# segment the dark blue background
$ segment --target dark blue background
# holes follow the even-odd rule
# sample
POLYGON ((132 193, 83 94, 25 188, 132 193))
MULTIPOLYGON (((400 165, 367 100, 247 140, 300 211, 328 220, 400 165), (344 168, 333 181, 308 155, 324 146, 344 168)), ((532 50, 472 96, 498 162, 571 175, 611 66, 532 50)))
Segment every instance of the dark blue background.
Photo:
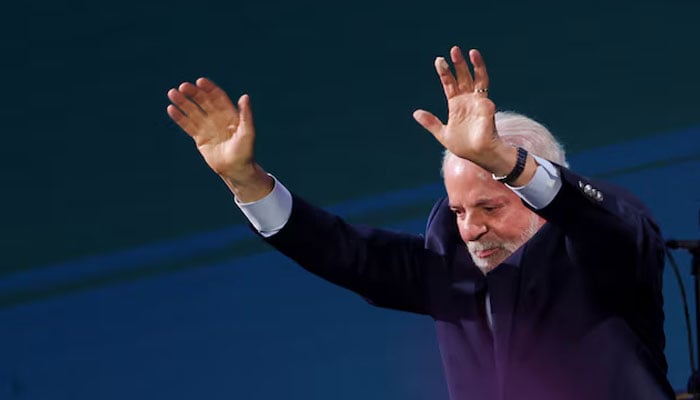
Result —
MULTIPOLYGON (((205 166, 188 137, 166 118, 166 91, 182 81, 208 75, 235 96, 250 92, 258 126, 258 160, 291 188, 320 205, 331 205, 353 220, 420 233, 432 200, 439 195, 439 145, 410 118, 418 106, 444 115, 446 106, 431 62, 454 44, 481 49, 489 66, 492 96, 499 108, 521 111, 545 123, 567 146, 577 170, 623 183, 649 204, 669 237, 698 237, 700 135, 696 96, 700 88, 696 24, 700 4, 690 1, 542 4, 508 1, 486 3, 360 2, 276 1, 202 3, 168 2, 71 3, 39 2, 7 9, 3 32, 3 142, 0 148, 0 251, 0 397, 28 399, 137 398, 446 398, 438 352, 429 319, 367 307, 361 300, 301 272, 251 237, 223 184, 205 166)), ((668 351, 671 382, 680 389, 689 373, 678 291, 668 272, 666 282, 668 351)), ((689 259, 679 258, 686 279, 689 259)))

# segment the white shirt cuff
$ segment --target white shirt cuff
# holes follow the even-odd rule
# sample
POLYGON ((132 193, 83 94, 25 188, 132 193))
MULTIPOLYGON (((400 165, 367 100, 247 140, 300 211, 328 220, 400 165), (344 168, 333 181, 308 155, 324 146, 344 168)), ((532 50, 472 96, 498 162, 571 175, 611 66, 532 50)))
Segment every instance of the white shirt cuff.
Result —
POLYGON ((541 209, 545 207, 554 199, 561 187, 562 183, 559 170, 548 160, 530 154, 538 164, 535 174, 527 185, 519 187, 514 187, 506 185, 508 187, 525 202, 535 209, 541 209))
POLYGON ((274 180, 274 185, 273 189, 268 195, 261 199, 253 202, 245 203, 241 203, 234 197, 235 203, 253 226, 263 237, 270 237, 277 233, 282 229, 289 219, 292 211, 292 196, 285 186, 280 183, 274 176, 270 175, 274 180))

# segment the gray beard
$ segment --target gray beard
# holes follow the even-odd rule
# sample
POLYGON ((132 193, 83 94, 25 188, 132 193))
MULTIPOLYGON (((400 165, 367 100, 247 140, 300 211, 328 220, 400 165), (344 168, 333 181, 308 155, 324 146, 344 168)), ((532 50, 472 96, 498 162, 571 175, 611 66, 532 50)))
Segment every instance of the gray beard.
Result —
POLYGON ((510 241, 505 241, 496 239, 492 239, 469 242, 466 245, 472 259, 477 267, 485 274, 496 267, 501 263, 526 242, 533 237, 540 227, 539 215, 533 214, 529 225, 516 240, 510 241), (475 255, 479 251, 496 248, 497 252, 492 255, 487 259, 481 259, 475 255))

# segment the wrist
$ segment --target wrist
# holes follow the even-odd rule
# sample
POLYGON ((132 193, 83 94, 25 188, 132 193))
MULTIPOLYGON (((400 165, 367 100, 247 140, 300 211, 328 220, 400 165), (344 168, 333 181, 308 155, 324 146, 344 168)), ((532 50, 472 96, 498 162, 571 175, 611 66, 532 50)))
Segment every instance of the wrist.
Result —
POLYGON ((236 184, 244 184, 254 179, 259 173, 260 166, 253 160, 240 165, 230 166, 224 170, 216 172, 222 179, 227 180, 236 184))
POLYGON ((519 177, 509 184, 510 186, 515 187, 522 187, 527 185, 531 181, 535 174, 537 170, 539 164, 537 162, 532 156, 528 154, 524 168, 522 172, 519 177))
POLYGON ((262 167, 255 162, 238 170, 234 173, 218 174, 239 202, 245 203, 260 200, 271 192, 274 186, 274 179, 266 173, 262 167))
POLYGON ((528 157, 528 151, 521 147, 517 147, 516 150, 517 152, 516 161, 513 167, 510 172, 506 175, 500 175, 492 174, 493 179, 499 182, 507 185, 511 185, 520 177, 524 170, 528 157))
POLYGON ((491 158, 492 161, 487 170, 492 173, 494 179, 513 187, 519 187, 527 185, 529 183, 537 169, 537 163, 533 157, 525 150, 519 150, 519 148, 503 142, 501 146, 494 152, 491 158))
POLYGON ((487 160, 482 167, 495 176, 507 176, 512 170, 516 163, 518 150, 513 146, 502 141, 489 155, 487 160))

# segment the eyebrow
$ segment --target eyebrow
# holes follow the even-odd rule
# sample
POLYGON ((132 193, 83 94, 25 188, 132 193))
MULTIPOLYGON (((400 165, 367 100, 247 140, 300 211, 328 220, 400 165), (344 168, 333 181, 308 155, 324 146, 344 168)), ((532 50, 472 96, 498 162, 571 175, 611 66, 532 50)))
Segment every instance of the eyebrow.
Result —
MULTIPOLYGON (((490 198, 481 198, 477 199, 473 206, 474 207, 481 207, 489 205, 502 205, 506 203, 506 196, 498 196, 490 198)), ((456 205, 449 202, 449 208, 453 209, 463 208, 459 205, 456 205)))

